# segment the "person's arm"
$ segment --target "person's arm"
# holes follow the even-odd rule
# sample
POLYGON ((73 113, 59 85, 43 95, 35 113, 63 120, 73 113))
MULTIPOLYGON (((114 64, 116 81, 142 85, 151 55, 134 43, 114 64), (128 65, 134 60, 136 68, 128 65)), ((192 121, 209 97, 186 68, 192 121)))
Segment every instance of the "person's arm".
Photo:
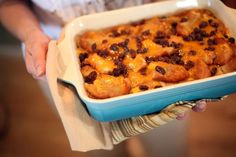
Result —
POLYGON ((35 78, 39 78, 45 74, 46 54, 48 46, 48 44, 50 40, 48 36, 43 33, 40 27, 38 20, 25 1, 21 0, 7 0, 0 3, 0 20, 3 25, 4 26, 14 35, 25 44, 26 48, 26 52, 25 59, 27 71, 32 74, 35 78))

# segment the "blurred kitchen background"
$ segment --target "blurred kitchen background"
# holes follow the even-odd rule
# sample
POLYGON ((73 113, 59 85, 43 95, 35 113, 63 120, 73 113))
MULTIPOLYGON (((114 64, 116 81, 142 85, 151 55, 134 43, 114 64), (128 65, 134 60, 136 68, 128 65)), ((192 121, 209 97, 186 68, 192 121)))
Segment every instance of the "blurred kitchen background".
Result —
MULTIPOLYGON (((114 151, 92 151, 88 153, 75 152, 71 151, 70 146, 61 122, 50 106, 46 98, 40 89, 36 81, 26 71, 21 51, 20 42, 6 32, 4 28, 0 27, 0 109, 0 131, 0 147, 0 157, 91 157, 98 156, 115 157, 177 157, 236 157, 236 95, 231 95, 223 101, 215 103, 209 103, 207 110, 203 113, 197 113, 191 112, 186 120, 182 121, 174 121, 168 124, 143 135, 138 136, 138 138, 134 138, 115 147, 114 151), (1 125, 6 122, 6 125, 1 125)), ((227 3, 231 3, 229 0, 227 3)))

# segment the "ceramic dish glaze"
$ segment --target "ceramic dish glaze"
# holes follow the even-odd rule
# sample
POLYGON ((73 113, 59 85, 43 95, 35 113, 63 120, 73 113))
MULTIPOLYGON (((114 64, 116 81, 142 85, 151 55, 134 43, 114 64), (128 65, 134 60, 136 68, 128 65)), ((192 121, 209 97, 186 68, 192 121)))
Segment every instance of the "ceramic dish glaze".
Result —
POLYGON ((218 0, 181 0, 177 1, 168 1, 149 4, 140 6, 101 13, 83 16, 74 20, 65 27, 64 37, 59 41, 58 46, 62 56, 63 62, 67 67, 63 76, 61 79, 68 83, 72 84, 76 89, 81 100, 83 101, 92 117, 99 121, 112 121, 151 113, 160 111, 169 104, 182 100, 196 100, 204 98, 215 98, 236 92, 236 72, 221 75, 199 80, 173 85, 147 91, 105 99, 93 99, 88 97, 84 87, 84 83, 82 75, 80 71, 79 63, 76 50, 75 36, 83 33, 87 30, 97 30, 117 25, 136 21, 156 16, 162 16, 172 14, 178 11, 194 8, 205 8, 211 10, 218 18, 222 20, 233 36, 236 37, 236 11, 230 8, 226 7, 223 3, 218 0))

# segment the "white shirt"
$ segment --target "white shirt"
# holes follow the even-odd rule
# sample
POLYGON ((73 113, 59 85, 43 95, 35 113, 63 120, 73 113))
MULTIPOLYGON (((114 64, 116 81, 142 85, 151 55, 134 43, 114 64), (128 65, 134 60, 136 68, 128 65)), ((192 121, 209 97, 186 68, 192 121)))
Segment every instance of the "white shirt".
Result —
POLYGON ((77 17, 84 15, 89 14, 111 10, 127 7, 134 6, 149 2, 150 0, 32 0, 33 4, 33 7, 36 14, 40 20, 42 24, 42 27, 46 34, 50 36, 52 38, 58 38, 58 36, 61 30, 61 27, 66 23, 77 17))

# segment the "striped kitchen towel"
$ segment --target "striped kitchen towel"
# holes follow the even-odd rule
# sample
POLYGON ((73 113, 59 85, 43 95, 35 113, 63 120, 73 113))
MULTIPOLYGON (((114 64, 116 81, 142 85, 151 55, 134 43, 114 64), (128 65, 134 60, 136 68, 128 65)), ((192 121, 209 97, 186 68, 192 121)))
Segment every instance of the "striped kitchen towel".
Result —
MULTIPOLYGON (((161 112, 147 115, 130 118, 122 120, 116 121, 110 123, 111 128, 112 140, 113 144, 117 144, 125 140, 130 137, 143 133, 148 132, 148 131, 158 127, 167 123, 175 119, 178 115, 182 114, 195 106, 197 101, 179 101, 179 102, 172 104, 168 106, 164 109, 161 112)), ((202 101, 211 102, 215 102, 221 100, 222 100, 227 97, 226 96, 216 99, 202 99, 202 101)))

